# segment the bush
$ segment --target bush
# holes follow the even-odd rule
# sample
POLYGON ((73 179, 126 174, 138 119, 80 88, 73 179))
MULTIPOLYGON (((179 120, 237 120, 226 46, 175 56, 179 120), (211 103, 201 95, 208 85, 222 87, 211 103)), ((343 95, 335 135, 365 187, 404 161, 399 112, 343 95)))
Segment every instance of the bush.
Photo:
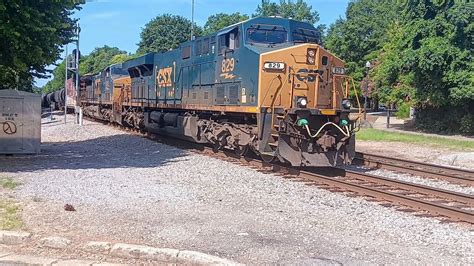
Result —
POLYGON ((410 114, 410 106, 406 103, 404 102, 399 105, 398 105, 396 114, 397 118, 401 119, 408 118, 410 114))
POLYGON ((464 116, 463 116, 460 121, 460 127, 459 129, 460 133, 467 135, 474 135, 474 114, 468 114, 464 116))
POLYGON ((474 135, 474 103, 468 103, 467 105, 454 107, 452 106, 448 106, 437 108, 431 107, 417 108, 416 117, 416 127, 421 130, 432 133, 451 134, 460 134, 472 136, 474 135))

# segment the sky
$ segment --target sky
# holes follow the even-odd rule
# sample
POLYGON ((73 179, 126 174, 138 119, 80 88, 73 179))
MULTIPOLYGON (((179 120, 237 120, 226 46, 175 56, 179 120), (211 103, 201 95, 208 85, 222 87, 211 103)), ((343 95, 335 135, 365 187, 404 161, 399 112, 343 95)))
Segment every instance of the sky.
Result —
MULTIPOLYGON (((106 45, 115 47, 133 54, 136 51, 139 40, 141 30, 150 20, 159 15, 167 13, 184 16, 191 19, 191 0, 88 0, 81 10, 76 12, 73 16, 79 19, 81 29, 80 42, 80 48, 81 54, 88 54, 96 47, 100 47, 106 45)), ((195 21, 197 25, 203 26, 209 16, 218 13, 231 13, 238 12, 251 15, 262 0, 195 0, 195 21)), ((340 17, 344 17, 345 11, 349 0, 306 0, 307 3, 312 6, 314 10, 318 11, 320 18, 319 24, 324 24, 329 25, 340 17)), ((37 80, 36 85, 40 87, 46 83, 47 79, 37 80)), ((69 45, 69 52, 76 47, 69 45)), ((53 69, 54 65, 49 67, 53 69)))

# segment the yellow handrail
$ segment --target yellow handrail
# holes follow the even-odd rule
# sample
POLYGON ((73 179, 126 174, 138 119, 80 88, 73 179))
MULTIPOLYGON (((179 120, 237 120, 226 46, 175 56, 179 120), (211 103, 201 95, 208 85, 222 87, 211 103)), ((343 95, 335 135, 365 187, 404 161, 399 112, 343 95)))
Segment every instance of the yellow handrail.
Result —
POLYGON ((349 77, 352 82, 352 84, 356 98, 358 106, 359 111, 358 116, 359 117, 355 120, 359 120, 360 119, 362 115, 362 110, 363 112, 360 102, 357 92, 357 91, 354 80, 352 77, 349 77))

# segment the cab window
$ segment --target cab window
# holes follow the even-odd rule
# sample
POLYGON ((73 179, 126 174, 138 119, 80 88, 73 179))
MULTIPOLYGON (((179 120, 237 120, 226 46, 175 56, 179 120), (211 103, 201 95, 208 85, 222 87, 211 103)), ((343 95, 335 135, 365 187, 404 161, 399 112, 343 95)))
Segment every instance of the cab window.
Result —
POLYGON ((122 76, 128 75, 128 72, 124 69, 116 67, 112 68, 112 75, 115 76, 115 75, 122 76))
POLYGON ((199 40, 195 41, 195 55, 198 56, 202 54, 202 40, 199 40))
POLYGON ((320 42, 320 37, 319 33, 314 30, 304 29, 301 28, 294 31, 293 31, 292 35, 293 39, 294 42, 305 43, 312 43, 319 44, 320 42))
POLYGON ((288 35, 286 30, 283 26, 279 25, 270 25, 254 24, 247 29, 247 33, 246 37, 247 43, 254 44, 252 43, 275 44, 279 44, 287 42, 287 35, 288 35))
POLYGON ((206 38, 197 40, 196 42, 195 40, 195 54, 196 56, 205 55, 209 54, 210 51, 209 44, 210 39, 208 37, 206 38))
POLYGON ((191 46, 184 46, 186 47, 182 47, 182 52, 181 50, 182 55, 182 59, 187 59, 191 57, 191 46))
POLYGON ((223 54, 226 50, 233 50, 239 48, 240 45, 239 40, 239 31, 238 27, 235 27, 235 28, 226 33, 224 33, 218 36, 218 46, 219 54, 223 54))
POLYGON ((203 41, 202 46, 202 54, 209 54, 209 38, 205 38, 203 41))

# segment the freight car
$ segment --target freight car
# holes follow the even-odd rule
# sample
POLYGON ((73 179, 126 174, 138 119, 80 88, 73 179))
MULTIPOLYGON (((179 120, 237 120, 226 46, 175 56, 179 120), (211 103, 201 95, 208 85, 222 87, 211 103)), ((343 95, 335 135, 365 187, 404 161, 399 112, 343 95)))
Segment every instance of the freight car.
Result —
POLYGON ((350 120, 349 77, 345 75, 344 62, 320 46, 320 36, 312 25, 294 20, 275 17, 257 17, 228 27, 218 32, 183 43, 176 49, 161 53, 151 53, 108 68, 94 78, 91 86, 81 87, 81 104, 86 115, 149 131, 187 139, 200 143, 211 143, 216 149, 229 148, 241 155, 250 149, 267 161, 277 159, 295 166, 333 166, 350 163, 355 154, 355 131, 357 120, 350 120))

